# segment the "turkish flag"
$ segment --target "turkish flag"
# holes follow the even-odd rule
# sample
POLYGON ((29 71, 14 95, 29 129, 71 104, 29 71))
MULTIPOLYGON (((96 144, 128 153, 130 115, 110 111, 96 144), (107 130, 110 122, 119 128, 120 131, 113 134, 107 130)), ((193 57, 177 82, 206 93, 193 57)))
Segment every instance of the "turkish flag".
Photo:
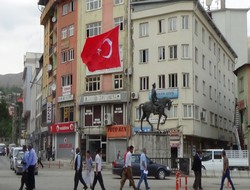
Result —
POLYGON ((120 67, 120 62, 119 49, 118 40, 119 26, 118 26, 107 32, 93 37, 89 37, 87 38, 81 54, 82 61, 87 65, 89 71, 93 72, 93 71, 106 69, 120 67))

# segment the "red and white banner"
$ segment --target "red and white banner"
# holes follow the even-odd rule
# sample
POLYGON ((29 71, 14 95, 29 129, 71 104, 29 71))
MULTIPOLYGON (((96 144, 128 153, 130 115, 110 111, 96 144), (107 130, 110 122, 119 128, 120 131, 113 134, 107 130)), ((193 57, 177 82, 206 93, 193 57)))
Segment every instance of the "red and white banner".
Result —
POLYGON ((49 132, 52 133, 70 133, 75 131, 75 122, 68 122, 64 123, 60 123, 54 124, 50 126, 49 127, 49 132))

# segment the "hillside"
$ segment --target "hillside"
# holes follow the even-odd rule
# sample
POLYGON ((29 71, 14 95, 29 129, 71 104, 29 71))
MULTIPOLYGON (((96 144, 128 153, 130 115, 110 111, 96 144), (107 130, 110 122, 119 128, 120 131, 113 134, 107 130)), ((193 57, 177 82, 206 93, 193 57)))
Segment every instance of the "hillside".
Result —
POLYGON ((20 73, 14 74, 12 74, 0 75, 0 87, 5 87, 3 88, 10 87, 14 87, 12 86, 18 87, 22 87, 23 85, 23 79, 22 81, 23 72, 20 73))

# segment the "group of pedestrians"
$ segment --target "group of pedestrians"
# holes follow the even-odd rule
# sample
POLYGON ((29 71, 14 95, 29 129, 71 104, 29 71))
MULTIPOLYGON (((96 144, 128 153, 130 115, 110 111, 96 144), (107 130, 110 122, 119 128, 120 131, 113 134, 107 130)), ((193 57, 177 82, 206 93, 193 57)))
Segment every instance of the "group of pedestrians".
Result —
MULTIPOLYGON (((201 190, 203 189, 201 185, 202 167, 201 159, 202 157, 202 153, 199 149, 195 154, 192 166, 192 170, 193 170, 195 175, 195 179, 193 185, 193 189, 196 190, 201 190)), ((223 190, 224 184, 225 179, 227 178, 229 183, 230 183, 232 190, 235 190, 235 188, 230 176, 229 163, 229 161, 226 155, 226 154, 225 150, 223 150, 221 155, 223 158, 223 170, 222 174, 220 190, 223 190)))
POLYGON ((35 169, 37 161, 37 156, 35 151, 33 148, 32 144, 29 144, 27 149, 26 145, 23 145, 23 150, 24 154, 22 162, 23 164, 23 172, 21 180, 21 185, 19 189, 20 190, 22 190, 24 186, 25 183, 26 187, 27 190, 31 190, 35 189, 35 169))
POLYGON ((140 156, 140 170, 141 174, 137 186, 136 186, 133 178, 132 169, 132 155, 134 148, 132 145, 131 146, 127 148, 127 152, 125 152, 124 157, 124 167, 122 173, 122 178, 120 182, 120 190, 122 190, 127 179, 129 180, 129 186, 132 186, 134 190, 140 190, 141 183, 144 181, 146 189, 147 190, 151 189, 150 188, 148 184, 147 177, 148 171, 147 169, 146 148, 143 148, 142 152, 140 156))
POLYGON ((88 150, 86 153, 86 161, 85 159, 86 165, 86 169, 85 180, 83 179, 82 174, 82 156, 79 148, 76 148, 75 162, 74 161, 75 166, 74 167, 75 171, 74 180, 74 190, 77 190, 78 185, 79 181, 83 184, 83 189, 88 189, 87 183, 89 185, 90 189, 94 190, 97 182, 98 181, 102 189, 103 190, 105 190, 105 187, 103 181, 102 172, 101 174, 102 168, 102 158, 101 160, 102 149, 100 148, 97 149, 95 157, 95 162, 94 177, 93 182, 92 184, 91 173, 93 167, 93 163, 92 159, 90 155, 90 151, 88 150))

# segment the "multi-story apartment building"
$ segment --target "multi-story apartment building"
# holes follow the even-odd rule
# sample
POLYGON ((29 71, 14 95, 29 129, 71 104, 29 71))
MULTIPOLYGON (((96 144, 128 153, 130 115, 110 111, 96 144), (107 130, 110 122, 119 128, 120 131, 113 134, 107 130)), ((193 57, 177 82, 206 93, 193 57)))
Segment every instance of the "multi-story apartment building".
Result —
POLYGON ((43 10, 41 16, 41 24, 44 25, 44 60, 43 91, 43 126, 48 128, 48 135, 47 139, 43 139, 46 141, 46 147, 50 153, 53 146, 56 150, 56 158, 67 158, 71 149, 78 143, 78 136, 75 130, 76 117, 76 113, 78 109, 76 104, 77 100, 76 90, 77 82, 76 83, 77 73, 76 71, 77 67, 76 57, 77 53, 77 31, 78 1, 73 0, 59 1, 49 0, 51 1, 39 1, 38 4, 43 6, 43 10))
POLYGON ((79 51, 82 51, 83 46, 87 37, 91 37, 103 33, 112 29, 118 25, 120 26, 119 37, 119 42, 121 67, 110 69, 100 70, 93 72, 89 72, 86 67, 82 62, 79 55, 78 58, 78 78, 79 98, 78 102, 80 111, 78 127, 84 135, 81 141, 82 147, 85 147, 92 152, 94 152, 98 146, 103 148, 104 161, 113 161, 118 150, 126 150, 130 133, 129 115, 130 105, 128 102, 130 98, 130 81, 129 83, 131 70, 130 53, 128 50, 128 44, 130 44, 130 37, 127 36, 130 29, 130 18, 128 18, 128 5, 129 1, 119 0, 106 0, 104 1, 98 0, 96 1, 79 1, 79 31, 78 35, 79 45, 79 51))
POLYGON ((34 84, 34 79, 36 75, 36 71, 40 66, 39 61, 42 55, 43 54, 39 53, 27 52, 25 56, 24 57, 24 61, 23 82, 23 112, 22 116, 24 119, 26 128, 26 132, 28 136, 28 141, 30 142, 34 142, 35 140, 35 133, 34 133, 36 129, 35 120, 35 113, 34 111, 36 104, 34 105, 32 100, 36 100, 36 98, 34 95, 34 90, 42 86, 36 86, 36 81, 34 84))
MULTIPOLYGON (((135 1, 132 4, 132 11, 131 16, 133 32, 133 66, 134 70, 133 77, 133 91, 140 94, 138 101, 134 101, 132 112, 132 118, 134 127, 138 129, 140 125, 138 108, 138 104, 148 101, 150 96, 151 84, 156 83, 157 88, 158 98, 164 97, 168 97, 173 100, 172 107, 167 113, 168 119, 164 125, 160 126, 162 130, 175 129, 175 136, 170 136, 171 154, 174 157, 183 157, 190 156, 196 149, 209 148, 229 147, 234 141, 234 134, 232 133, 234 116, 236 90, 235 85, 236 79, 233 72, 237 55, 220 32, 209 15, 204 9, 198 1, 192 0, 187 1, 135 1)), ((153 116, 149 119, 153 123, 158 119, 153 116)), ((144 127, 149 124, 144 123, 144 127)))

